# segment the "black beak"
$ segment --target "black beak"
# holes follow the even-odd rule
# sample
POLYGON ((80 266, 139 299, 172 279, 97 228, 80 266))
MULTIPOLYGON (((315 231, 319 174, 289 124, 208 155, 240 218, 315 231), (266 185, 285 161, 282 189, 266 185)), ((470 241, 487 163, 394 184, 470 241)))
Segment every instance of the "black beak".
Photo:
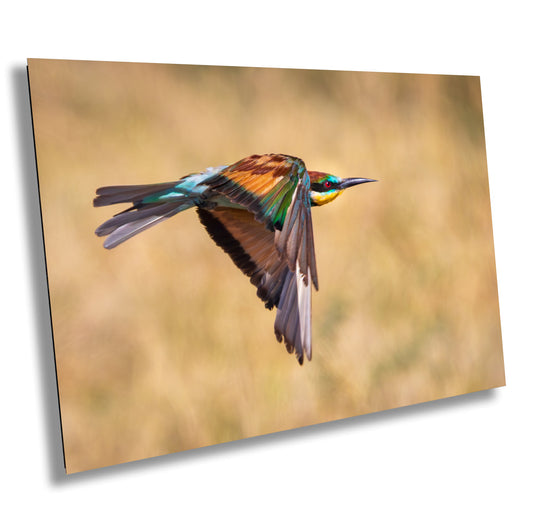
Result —
POLYGON ((340 189, 344 189, 361 184, 369 182, 373 182, 377 181, 373 179, 361 178, 347 178, 342 181, 339 185, 340 189))

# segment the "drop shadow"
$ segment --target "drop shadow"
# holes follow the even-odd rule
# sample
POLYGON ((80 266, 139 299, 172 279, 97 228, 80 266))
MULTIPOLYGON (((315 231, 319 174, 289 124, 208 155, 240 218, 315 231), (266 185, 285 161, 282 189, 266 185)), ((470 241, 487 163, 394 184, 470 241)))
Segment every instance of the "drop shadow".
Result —
POLYGON ((56 376, 50 308, 39 195, 39 187, 37 173, 27 70, 25 66, 20 65, 11 67, 10 74, 13 102, 17 113, 15 129, 20 167, 19 174, 23 199, 22 214, 24 218, 25 235, 21 237, 25 242, 27 250, 31 291, 33 302, 31 306, 35 332, 35 344, 39 365, 39 383, 45 417, 44 428, 46 433, 47 451, 51 481, 55 482, 65 477, 65 468, 56 376))
POLYGON ((446 410, 453 410, 459 407, 491 402, 497 397, 496 388, 457 396, 379 412, 304 427, 205 447, 159 456, 107 467, 64 475, 58 484, 66 484, 97 480, 101 480, 118 474, 122 475, 133 474, 143 469, 171 464, 187 467, 187 462, 218 457, 222 460, 228 454, 244 453, 258 446, 263 447, 275 446, 282 443, 301 442, 302 439, 320 437, 326 439, 334 438, 334 434, 341 429, 353 431, 355 440, 357 430, 367 425, 384 424, 388 422, 417 417, 427 417, 429 413, 446 410))

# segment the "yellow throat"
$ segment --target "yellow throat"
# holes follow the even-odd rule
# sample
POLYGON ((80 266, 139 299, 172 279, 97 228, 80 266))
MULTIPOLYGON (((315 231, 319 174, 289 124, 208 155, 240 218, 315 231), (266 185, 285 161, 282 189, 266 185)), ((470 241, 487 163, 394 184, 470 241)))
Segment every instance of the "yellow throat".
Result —
POLYGON ((314 204, 320 206, 328 203, 332 201, 338 197, 345 190, 335 190, 331 191, 323 192, 310 191, 310 196, 314 204))

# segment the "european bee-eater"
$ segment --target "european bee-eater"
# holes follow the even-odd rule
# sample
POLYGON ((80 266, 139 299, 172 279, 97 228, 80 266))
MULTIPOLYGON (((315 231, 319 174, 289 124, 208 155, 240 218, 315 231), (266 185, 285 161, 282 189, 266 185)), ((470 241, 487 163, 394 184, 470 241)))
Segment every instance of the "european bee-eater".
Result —
POLYGON ((96 229, 97 236, 107 236, 103 247, 111 249, 144 230, 186 209, 196 207, 200 220, 215 243, 223 249, 257 289, 257 294, 268 309, 277 308, 274 329, 278 342, 284 340, 288 353, 295 352, 299 363, 303 364, 304 354, 311 360, 311 281, 318 291, 318 286, 311 213, 311 207, 326 204, 337 198, 346 188, 375 180, 363 178, 342 179, 322 172, 308 171, 302 159, 281 154, 266 154, 247 157, 229 166, 209 167, 205 171, 188 175, 177 181, 150 185, 124 186, 110 186, 99 188, 93 203, 95 207, 131 202, 132 206, 114 216, 96 229))

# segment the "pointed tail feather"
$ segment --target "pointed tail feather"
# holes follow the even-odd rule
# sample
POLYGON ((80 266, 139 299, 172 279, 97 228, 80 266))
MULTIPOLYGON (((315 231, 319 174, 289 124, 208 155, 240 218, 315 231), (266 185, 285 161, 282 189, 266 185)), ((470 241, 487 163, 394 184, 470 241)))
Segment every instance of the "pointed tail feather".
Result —
POLYGON ((187 198, 183 198, 182 200, 164 204, 142 206, 135 211, 127 211, 119 213, 98 227, 95 232, 97 236, 104 236, 109 235, 104 243, 104 247, 108 249, 114 248, 128 239, 149 228, 169 218, 178 213, 194 206, 194 202, 187 198))
POLYGON ((141 232, 178 213, 196 205, 196 195, 186 195, 174 189, 181 181, 174 182, 146 185, 109 186, 100 188, 96 191, 97 196, 92 203, 95 207, 132 202, 133 206, 117 214, 97 228, 95 232, 97 236, 108 236, 104 243, 104 247, 108 249, 113 248, 141 232))
POLYGON ((131 202, 133 203, 140 202, 146 197, 169 190, 175 187, 180 181, 173 182, 145 185, 110 186, 102 187, 96 190, 97 197, 93 201, 93 206, 98 207, 120 203, 131 202))

